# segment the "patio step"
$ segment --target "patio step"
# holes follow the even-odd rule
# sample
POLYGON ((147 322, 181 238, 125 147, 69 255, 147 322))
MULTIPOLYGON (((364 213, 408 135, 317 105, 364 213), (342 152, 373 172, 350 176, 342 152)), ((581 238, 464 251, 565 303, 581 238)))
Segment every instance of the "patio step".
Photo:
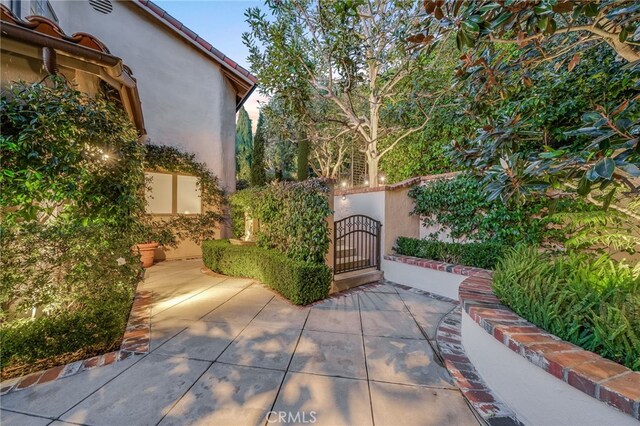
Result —
POLYGON ((353 255, 355 256, 341 257, 336 258, 336 266, 343 270, 347 269, 360 268, 368 266, 371 264, 369 258, 353 255))
POLYGON ((356 248, 345 245, 340 245, 336 246, 336 258, 341 259, 339 258, 354 256, 357 254, 355 249, 356 248))
POLYGON ((330 293, 331 294, 335 293, 363 285, 379 281, 384 279, 384 273, 376 268, 369 268, 335 275, 331 286, 330 293))

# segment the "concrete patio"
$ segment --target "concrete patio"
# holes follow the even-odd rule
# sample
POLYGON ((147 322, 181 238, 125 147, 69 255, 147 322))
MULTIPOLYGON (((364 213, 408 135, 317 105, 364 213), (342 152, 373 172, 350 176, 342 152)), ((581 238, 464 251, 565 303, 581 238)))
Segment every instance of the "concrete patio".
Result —
POLYGON ((296 424, 312 423, 320 425, 472 425, 479 423, 434 352, 435 344, 433 339, 438 322, 454 305, 384 283, 369 285, 309 307, 296 307, 253 280, 201 274, 201 260, 162 263, 149 269, 142 288, 153 291, 150 353, 110 365, 6 395, 0 399, 2 425, 61 425, 66 423, 94 425, 183 425, 187 424, 220 425, 296 424))

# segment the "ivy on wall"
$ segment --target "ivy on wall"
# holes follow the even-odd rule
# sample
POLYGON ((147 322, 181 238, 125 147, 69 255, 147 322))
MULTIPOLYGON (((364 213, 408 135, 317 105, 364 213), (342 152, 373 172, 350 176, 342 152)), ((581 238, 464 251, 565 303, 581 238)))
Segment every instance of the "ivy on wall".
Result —
MULTIPOLYGON (((410 190, 409 195, 415 202, 413 213, 422 217, 423 224, 428 227, 440 225, 442 227, 428 236, 435 239, 448 232, 452 240, 492 241, 507 244, 524 243, 539 244, 547 237, 557 237, 547 226, 554 222, 552 218, 546 215, 550 207, 550 202, 546 200, 535 200, 519 205, 508 205, 495 201, 488 201, 478 181, 471 176, 459 175, 452 179, 435 181, 426 186, 416 186, 410 190)), ((566 201, 552 207, 563 210, 571 201, 566 201)))
POLYGON ((250 216, 260 222, 260 228, 256 236, 258 246, 278 250, 294 260, 322 263, 328 251, 330 241, 328 224, 326 218, 333 212, 329 207, 329 187, 323 179, 311 179, 300 182, 277 182, 261 187, 242 190, 233 195, 231 203, 234 217, 234 229, 237 236, 242 235, 241 226, 245 210, 250 216))

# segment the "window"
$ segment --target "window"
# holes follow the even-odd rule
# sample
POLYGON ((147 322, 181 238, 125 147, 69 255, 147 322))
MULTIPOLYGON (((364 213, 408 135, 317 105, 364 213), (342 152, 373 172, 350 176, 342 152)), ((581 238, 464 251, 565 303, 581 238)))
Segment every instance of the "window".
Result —
POLYGON ((18 18, 22 18, 22 10, 21 12, 22 7, 21 0, 0 0, 0 4, 1 4, 9 8, 18 18))
POLYGON ((147 213, 152 214, 200 214, 202 211, 202 205, 200 192, 197 185, 197 178, 192 176, 152 172, 146 172, 145 174, 151 181, 146 193, 147 207, 147 213))
POLYGON ((177 213, 188 214, 197 214, 201 213, 201 199, 200 192, 197 185, 197 178, 193 176, 189 176, 177 175, 177 213))
POLYGON ((45 17, 57 23, 58 19, 49 1, 47 0, 31 0, 31 14, 45 17))

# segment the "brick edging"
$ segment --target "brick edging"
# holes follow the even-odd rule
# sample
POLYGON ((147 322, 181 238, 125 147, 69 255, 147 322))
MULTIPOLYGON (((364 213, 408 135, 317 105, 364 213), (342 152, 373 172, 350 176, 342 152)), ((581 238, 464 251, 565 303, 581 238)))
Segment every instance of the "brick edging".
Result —
POLYGON ((640 420, 640 373, 558 338, 521 317, 500 302, 492 290, 492 272, 478 268, 467 267, 408 256, 388 255, 385 259, 426 268, 468 276, 460 285, 458 293, 461 306, 470 317, 498 341, 548 373, 590 396, 640 420))
POLYGON ((466 313, 488 333, 509 348, 548 373, 590 396, 640 420, 640 372, 635 372, 624 366, 567 342, 527 321, 502 304, 492 291, 492 278, 475 275, 466 279, 460 284, 459 291, 460 302, 466 313))
POLYGON ((461 310, 459 306, 443 317, 437 328, 436 335, 436 342, 447 369, 453 378, 457 386, 478 414, 489 423, 520 425, 522 424, 517 418, 516 414, 494 394, 481 377, 467 356, 462 343, 461 332, 461 310), (500 420, 509 420, 504 423, 500 423, 500 420))
POLYGON ((131 358, 133 356, 149 353, 151 304, 152 292, 148 291, 138 290, 135 295, 128 321, 119 350, 99 355, 83 360, 79 360, 65 365, 61 365, 20 377, 10 379, 0 383, 0 395, 4 395, 32 387, 32 386, 71 376, 95 368, 112 364, 116 362, 131 358))
POLYGON ((433 260, 410 256, 400 255, 385 255, 383 259, 416 266, 435 270, 443 272, 453 273, 466 276, 482 276, 491 277, 493 273, 491 271, 480 268, 447 263, 433 260))

